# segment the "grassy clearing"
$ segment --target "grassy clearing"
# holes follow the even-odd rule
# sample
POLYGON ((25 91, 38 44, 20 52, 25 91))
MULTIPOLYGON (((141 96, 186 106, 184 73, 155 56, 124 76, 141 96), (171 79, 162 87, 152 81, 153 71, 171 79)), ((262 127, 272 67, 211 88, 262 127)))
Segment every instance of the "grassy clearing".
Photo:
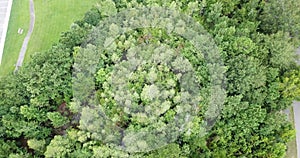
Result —
POLYGON ((35 5, 36 17, 35 28, 28 46, 28 49, 26 54, 25 61, 29 61, 31 55, 35 52, 40 52, 49 49, 54 42, 58 42, 59 37, 61 32, 69 30, 71 24, 75 21, 81 19, 88 10, 100 0, 85 0, 87 1, 79 0, 35 0, 35 5))
POLYGON ((12 6, 11 15, 9 23, 8 28, 6 39, 3 56, 2 61, 2 63, 0 67, 0 76, 3 76, 8 74, 9 73, 13 72, 14 68, 14 64, 16 63, 22 44, 28 30, 29 24, 29 0, 14 0, 12 6), (18 29, 20 28, 24 29, 23 33, 22 35, 18 34, 18 29))
MULTIPOLYGON (((100 0, 85 0, 87 1, 79 0, 34 0, 35 6, 35 12, 36 16, 35 23, 35 27, 29 43, 24 62, 25 63, 29 61, 32 54, 36 52, 41 52, 50 48, 53 43, 58 41, 61 32, 69 30, 71 24, 75 21, 81 19, 88 10, 100 0)), ((29 24, 29 0, 14 0, 13 5, 11 17, 7 36, 2 63, 0 67, 0 76, 6 75, 14 71, 14 64, 16 63, 22 44, 24 38, 27 32, 29 24), (17 34, 18 27, 25 29, 22 35, 17 34)))
MULTIPOLYGON (((297 158, 297 151, 296 138, 294 138, 294 139, 290 141, 287 145, 287 153, 286 158, 297 158)), ((289 118, 292 122, 293 127, 294 125, 294 112, 292 106, 290 109, 290 113, 289 118)))

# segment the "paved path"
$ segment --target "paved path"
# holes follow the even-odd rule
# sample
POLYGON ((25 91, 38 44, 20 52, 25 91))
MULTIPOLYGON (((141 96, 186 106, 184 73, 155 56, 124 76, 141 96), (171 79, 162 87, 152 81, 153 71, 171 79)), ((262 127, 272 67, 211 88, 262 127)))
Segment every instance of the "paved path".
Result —
MULTIPOLYGON (((300 102, 295 101, 293 102, 294 118, 295 124, 296 136, 297 152, 297 157, 300 158, 300 102)), ((296 52, 296 54, 300 55, 300 48, 298 48, 296 52)), ((300 61, 297 61, 298 65, 300 65, 300 61)))
POLYGON ((296 136, 297 152, 297 157, 300 158, 300 102, 295 102, 293 103, 294 117, 295 122, 296 136))
POLYGON ((9 20, 12 6, 12 1, 14 0, 0 0, 0 64, 1 64, 3 52, 4 50, 4 46, 7 32, 9 20))
POLYGON ((21 68, 24 59, 28 44, 32 33, 34 28, 35 20, 34 2, 33 0, 32 0, 29 1, 30 9, 30 23, 28 31, 26 36, 23 42, 22 48, 21 48, 17 62, 15 66, 15 73, 19 68, 20 66, 21 68))

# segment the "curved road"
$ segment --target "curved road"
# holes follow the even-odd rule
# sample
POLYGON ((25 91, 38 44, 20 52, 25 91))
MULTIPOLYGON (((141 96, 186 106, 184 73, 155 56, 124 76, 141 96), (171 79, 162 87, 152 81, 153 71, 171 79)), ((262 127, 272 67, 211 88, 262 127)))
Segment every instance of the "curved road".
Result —
POLYGON ((28 31, 26 36, 23 42, 22 48, 21 48, 17 62, 15 66, 15 72, 18 71, 19 67, 21 67, 23 62, 29 41, 34 28, 35 21, 35 17, 34 2, 33 0, 29 0, 30 10, 30 23, 28 31))

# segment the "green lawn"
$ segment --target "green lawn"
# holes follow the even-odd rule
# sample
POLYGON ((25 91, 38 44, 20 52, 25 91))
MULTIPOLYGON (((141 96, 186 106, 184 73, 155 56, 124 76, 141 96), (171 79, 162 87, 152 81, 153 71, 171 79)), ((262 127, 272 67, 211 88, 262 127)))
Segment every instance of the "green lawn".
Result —
MULTIPOLYGON (((95 4, 100 0, 98 0, 34 0, 35 4, 35 12, 36 16, 35 27, 29 43, 24 62, 28 62, 30 60, 30 56, 35 52, 41 52, 50 48, 53 43, 58 41, 61 32, 68 30, 73 22, 82 18, 87 11, 95 4)), ((16 63, 20 49, 22 45, 23 40, 27 32, 28 27, 29 23, 29 4, 28 0, 14 0, 13 5, 7 38, 5 45, 4 53, 2 63, 0 67, 0 76, 6 75, 14 70, 14 64, 16 63), (18 35, 17 31, 20 27, 25 29, 23 35, 18 35)))
POLYGON ((29 24, 29 0, 14 0, 13 2, 9 24, 6 39, 2 61, 0 68, 0 76, 6 75, 14 70, 14 65, 16 62, 24 39, 28 30, 29 24), (22 35, 21 35, 17 33, 19 28, 25 29, 24 30, 22 35))

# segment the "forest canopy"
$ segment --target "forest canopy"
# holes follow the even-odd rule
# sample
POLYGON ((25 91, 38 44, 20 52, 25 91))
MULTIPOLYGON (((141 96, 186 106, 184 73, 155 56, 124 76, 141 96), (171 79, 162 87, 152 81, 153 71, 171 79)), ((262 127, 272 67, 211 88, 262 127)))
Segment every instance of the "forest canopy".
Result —
MULTIPOLYGON (((68 31, 62 33, 59 42, 53 44, 50 50, 33 54, 31 61, 14 74, 1 78, 0 85, 0 157, 151 157, 284 157, 287 150, 287 143, 295 137, 295 130, 282 111, 290 107, 293 101, 300 98, 300 70, 296 63, 295 49, 299 46, 300 14, 300 0, 267 1, 255 0, 248 1, 238 0, 229 1, 225 0, 188 1, 184 0, 167 1, 149 0, 103 0, 86 13, 83 19, 74 22, 68 31), (199 51, 193 42, 179 34, 169 33, 168 29, 151 27, 131 29, 117 36, 119 26, 108 20, 119 13, 131 9, 133 17, 138 16, 134 9, 143 7, 160 7, 174 10, 189 17, 200 26, 194 29, 207 33, 212 42, 205 43, 203 48, 199 51), (108 22, 112 23, 106 33, 99 30, 108 22), (107 33, 104 43, 108 48, 104 50, 99 39, 107 33), (210 130, 204 130, 203 125, 213 123, 210 130), (216 48, 218 54, 208 54, 216 48), (210 112, 210 107, 216 107, 210 112)), ((169 27, 180 33, 186 31, 184 19, 169 27)), ((202 35, 198 42, 207 41, 202 35)), ((143 20, 151 19, 150 15, 143 20)))

